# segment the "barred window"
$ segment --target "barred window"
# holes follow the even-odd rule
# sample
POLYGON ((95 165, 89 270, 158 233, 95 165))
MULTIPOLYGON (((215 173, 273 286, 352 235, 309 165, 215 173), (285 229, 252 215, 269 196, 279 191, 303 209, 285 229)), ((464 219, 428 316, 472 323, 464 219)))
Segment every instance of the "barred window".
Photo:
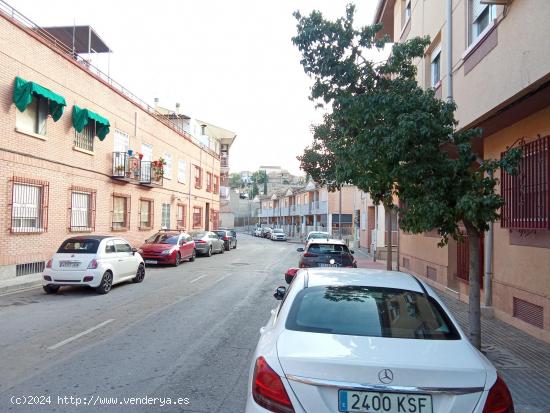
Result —
POLYGON ((193 207, 193 228, 201 228, 202 226, 202 207, 193 207))
POLYGON ((95 231, 95 213, 96 193, 95 191, 82 188, 73 187, 71 190, 70 224, 70 231, 95 231))
POLYGON ((42 232, 46 231, 47 227, 49 188, 49 184, 45 182, 28 179, 14 177, 12 181, 11 227, 11 232, 23 233, 38 232, 42 232))
POLYGON ((202 188, 202 168, 198 166, 195 165, 195 188, 198 189, 202 188))
POLYGON ((116 231, 117 230, 125 230, 129 229, 130 215, 130 197, 122 195, 113 195, 113 208, 112 229, 116 231))
POLYGON ((170 229, 170 204, 163 203, 162 206, 162 220, 161 224, 162 228, 169 229, 170 229))
POLYGON ((216 210, 211 210, 211 214, 212 230, 217 230, 219 227, 219 212, 216 210))
POLYGON ((501 195, 504 200, 504 205, 501 211, 501 224, 502 228, 517 229, 550 229, 550 202, 549 198, 550 188, 550 134, 521 146, 522 156, 518 166, 519 172, 516 176, 509 175, 503 169, 501 179, 501 195))
POLYGON ((177 209, 177 229, 186 229, 186 217, 187 213, 186 209, 187 209, 185 204, 178 204, 177 209))
POLYGON ((212 173, 208 172, 207 171, 206 187, 206 191, 211 192, 212 192, 212 173))
POLYGON ((149 199, 140 199, 140 208, 139 212, 140 216, 140 224, 139 229, 149 229, 153 227, 153 201, 149 199))
POLYGON ((81 132, 77 132, 75 129, 74 147, 85 150, 89 151, 93 151, 94 149, 95 124, 95 121, 91 121, 93 122, 88 123, 81 132))

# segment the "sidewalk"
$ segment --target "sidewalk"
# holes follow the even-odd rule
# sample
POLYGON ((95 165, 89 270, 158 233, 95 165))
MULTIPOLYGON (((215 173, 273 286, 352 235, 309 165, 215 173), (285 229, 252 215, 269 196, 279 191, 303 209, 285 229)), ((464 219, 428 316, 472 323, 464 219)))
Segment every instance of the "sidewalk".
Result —
MULTIPOLYGON (((514 401, 516 413, 550 413, 550 344, 545 343, 497 319, 482 319, 482 351, 491 361, 502 376, 509 387, 514 401)), ((460 324, 463 330, 467 332, 468 316, 468 305, 448 294, 438 290, 438 294, 460 324)), ((374 261, 365 252, 356 250, 355 256, 360 268, 385 269, 385 261, 374 261)))

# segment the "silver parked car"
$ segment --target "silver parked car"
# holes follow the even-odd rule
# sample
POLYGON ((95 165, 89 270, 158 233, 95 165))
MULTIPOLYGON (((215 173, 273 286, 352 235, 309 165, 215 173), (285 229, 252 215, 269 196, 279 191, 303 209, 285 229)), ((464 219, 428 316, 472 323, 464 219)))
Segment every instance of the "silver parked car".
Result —
POLYGON ((189 232, 195 243, 195 248, 197 255, 205 255, 209 257, 214 253, 224 253, 225 249, 224 244, 224 240, 217 234, 213 232, 209 231, 193 231, 195 232, 189 232))

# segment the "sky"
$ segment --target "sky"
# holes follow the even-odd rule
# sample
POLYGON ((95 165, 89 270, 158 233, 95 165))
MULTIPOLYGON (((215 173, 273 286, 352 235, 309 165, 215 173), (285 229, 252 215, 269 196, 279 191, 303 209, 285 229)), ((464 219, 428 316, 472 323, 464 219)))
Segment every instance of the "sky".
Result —
MULTIPOLYGON (((312 82, 303 71, 298 50, 290 40, 296 33, 296 21, 292 14, 296 9, 305 14, 316 8, 331 18, 343 17, 348 0, 164 0, 157 3, 152 1, 106 0, 85 1, 81 0, 8 0, 9 4, 39 26, 90 25, 113 51, 109 58, 98 56, 93 63, 151 106, 157 97, 161 106, 174 110, 176 102, 181 103, 181 112, 235 132, 238 136, 230 150, 230 171, 256 170, 262 165, 278 165, 294 174, 302 174, 296 158, 312 140, 311 125, 320 121, 322 114, 308 98, 312 82)), ((356 1, 356 23, 361 26, 372 23, 377 0, 356 1)))

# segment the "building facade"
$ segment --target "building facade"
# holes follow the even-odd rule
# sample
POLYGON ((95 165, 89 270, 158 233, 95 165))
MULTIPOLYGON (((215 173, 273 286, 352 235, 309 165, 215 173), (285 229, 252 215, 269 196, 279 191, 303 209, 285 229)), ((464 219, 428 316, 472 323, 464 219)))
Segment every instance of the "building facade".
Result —
POLYGON ((171 121, 133 96, 58 44, 14 13, 9 14, 0 13, 0 101, 2 106, 0 130, 0 280, 6 280, 42 271, 43 265, 66 237, 84 234, 117 235, 127 239, 136 247, 161 228, 194 229, 212 229, 218 226, 220 182, 220 154, 202 144, 171 121))
MULTIPOLYGON (((458 129, 483 128, 483 136, 472 144, 483 159, 499 158, 509 147, 522 147, 523 153, 518 177, 502 176, 500 170, 496 177, 500 180, 497 190, 503 195, 505 202, 501 218, 486 235, 482 247, 485 262, 479 273, 486 277, 485 305, 499 318, 541 339, 550 342, 550 80, 550 49, 546 37, 541 35, 550 17, 550 9, 547 0, 483 2, 479 0, 383 0, 379 2, 375 21, 384 24, 383 32, 396 42, 402 42, 415 36, 429 35, 432 41, 424 57, 417 62, 419 85, 434 88, 438 97, 455 99, 457 106, 458 129)), ((439 287, 455 291, 466 302, 468 295, 468 244, 451 241, 446 248, 437 248, 439 237, 434 232, 421 235, 400 234, 400 267, 422 277, 439 287)))

